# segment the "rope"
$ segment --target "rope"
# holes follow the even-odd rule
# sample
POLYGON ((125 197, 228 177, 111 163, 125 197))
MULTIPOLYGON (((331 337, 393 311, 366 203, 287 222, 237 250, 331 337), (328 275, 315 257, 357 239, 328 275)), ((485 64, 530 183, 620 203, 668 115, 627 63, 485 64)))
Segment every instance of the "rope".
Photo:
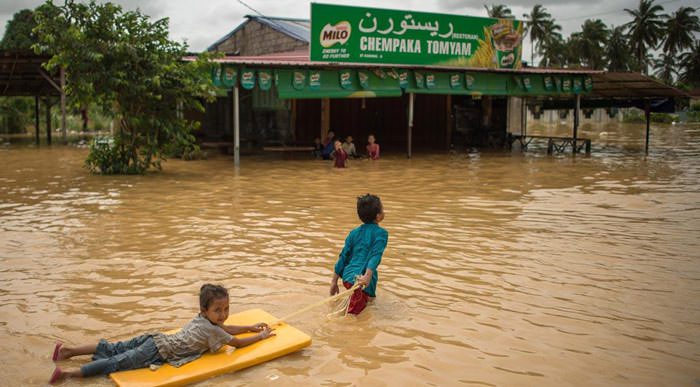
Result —
MULTIPOLYGON (((290 319, 306 312, 317 307, 332 301, 339 299, 343 297, 347 297, 347 299, 343 302, 346 312, 348 303, 353 292, 361 286, 356 282, 352 287, 327 298, 316 303, 310 305, 286 316, 282 318, 275 320, 269 324, 271 326, 280 324, 290 319)), ((331 315, 335 314, 339 311, 336 311, 330 314, 331 315)))

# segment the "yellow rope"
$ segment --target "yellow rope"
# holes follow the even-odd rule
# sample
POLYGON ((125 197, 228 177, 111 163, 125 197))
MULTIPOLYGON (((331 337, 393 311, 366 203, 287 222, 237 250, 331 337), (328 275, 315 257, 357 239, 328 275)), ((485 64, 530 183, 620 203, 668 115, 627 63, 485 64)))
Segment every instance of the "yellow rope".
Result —
MULTIPOLYGON (((347 299, 344 303, 346 311, 347 309, 347 305, 352 294, 356 289, 360 288, 360 285, 357 281, 352 287, 327 298, 316 303, 310 305, 286 316, 273 321, 274 322, 269 323, 270 326, 277 325, 281 323, 306 312, 317 307, 340 298, 347 296, 347 299)), ((331 315, 336 313, 338 311, 331 313, 331 315)))

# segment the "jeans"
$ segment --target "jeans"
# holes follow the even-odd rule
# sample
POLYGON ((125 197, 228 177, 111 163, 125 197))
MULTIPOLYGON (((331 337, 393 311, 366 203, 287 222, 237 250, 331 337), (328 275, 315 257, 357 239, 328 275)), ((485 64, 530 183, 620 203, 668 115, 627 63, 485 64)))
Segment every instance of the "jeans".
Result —
POLYGON ((164 360, 159 353, 158 349, 151 335, 142 335, 123 342, 110 343, 103 339, 99 341, 91 362, 82 366, 81 371, 83 376, 105 375, 113 372, 148 367, 152 364, 163 364, 164 360))

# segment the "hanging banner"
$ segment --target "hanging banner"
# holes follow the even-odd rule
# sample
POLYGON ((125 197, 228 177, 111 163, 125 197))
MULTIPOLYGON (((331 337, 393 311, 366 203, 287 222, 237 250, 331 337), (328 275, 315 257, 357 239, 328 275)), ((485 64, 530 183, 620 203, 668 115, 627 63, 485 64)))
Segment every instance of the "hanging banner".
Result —
POLYGON ((552 77, 549 76, 545 76, 543 79, 544 86, 545 90, 549 91, 553 89, 554 85, 554 83, 552 77))
POLYGON ((259 71, 258 76, 258 84, 260 89, 264 91, 268 91, 271 87, 272 81, 272 75, 267 71, 259 71))
POLYGON ((486 68, 521 68, 523 22, 512 19, 500 19, 396 10, 311 3, 311 28, 310 57, 311 61, 336 62, 435 65, 446 66, 464 66, 486 68))
POLYGON ((575 93, 579 93, 582 89, 582 82, 580 78, 574 78, 573 81, 573 90, 575 93))
POLYGON ((244 89, 249 90, 253 89, 255 85, 255 74, 253 70, 243 70, 241 73, 241 85, 244 89))
POLYGON ((525 91, 530 91, 532 88, 532 83, 530 78, 528 77, 523 77, 522 80, 522 86, 525 91))
POLYGON ((584 89, 587 91, 591 91, 593 87, 593 82, 592 77, 588 76, 584 79, 584 89))
POLYGON ((430 89, 435 88, 436 84, 436 79, 435 74, 429 73, 425 75, 425 83, 426 87, 430 89))
POLYGON ((418 72, 414 72, 415 81, 417 89, 418 88, 424 88, 424 75, 418 72))
POLYGON ((369 87, 369 75, 363 71, 358 71, 358 78, 360 85, 363 89, 368 89, 369 87))
POLYGON ((339 80, 340 84, 343 89, 352 89, 352 72, 349 70, 344 70, 339 72, 339 80))
POLYGON ((306 80, 306 76, 304 72, 300 71, 294 71, 292 78, 292 87, 296 90, 301 90, 304 88, 306 80))
POLYGON ((561 90, 566 92, 571 91, 571 79, 567 78, 564 78, 562 82, 561 90))
POLYGON ((406 70, 404 70, 399 73, 399 85, 402 89, 406 89, 408 87, 409 83, 408 79, 409 75, 408 71, 406 70))
POLYGON ((469 74, 465 74, 465 87, 468 89, 472 89, 474 84, 475 79, 473 75, 469 74))
POLYGON ((211 77, 213 85, 219 87, 223 86, 222 80, 222 76, 223 72, 221 65, 217 65, 212 68, 211 73, 211 77))
POLYGON ((321 73, 318 71, 311 71, 309 75, 309 86, 311 90, 319 90, 321 86, 321 73))
POLYGON ((461 88, 461 75, 459 74, 451 74, 450 77, 450 87, 453 88, 461 88))
POLYGON ((223 67, 221 83, 227 87, 231 87, 235 86, 237 79, 237 73, 238 73, 236 68, 230 65, 226 65, 223 67))

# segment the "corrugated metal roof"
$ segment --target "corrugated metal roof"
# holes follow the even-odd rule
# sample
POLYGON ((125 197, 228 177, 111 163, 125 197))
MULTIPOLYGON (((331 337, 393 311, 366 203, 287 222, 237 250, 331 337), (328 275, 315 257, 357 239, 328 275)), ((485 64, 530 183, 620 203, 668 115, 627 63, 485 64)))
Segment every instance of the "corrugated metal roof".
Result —
MULTIPOLYGON (((287 67, 296 66, 316 68, 316 67, 327 68, 403 68, 424 69, 493 72, 544 74, 593 74, 604 73, 599 70, 577 69, 562 69, 534 68, 528 67, 517 70, 509 69, 495 69, 468 67, 416 65, 362 63, 343 62, 343 63, 332 62, 312 61, 309 58, 309 53, 308 49, 276 53, 257 56, 228 56, 216 59, 213 61, 220 63, 276 67, 287 67)), ((193 60, 196 58, 191 56, 183 58, 186 60, 193 60)))
POLYGON ((257 21, 293 38, 308 43, 310 42, 310 20, 304 19, 274 17, 251 15, 246 15, 246 20, 231 31, 216 41, 207 48, 207 51, 212 51, 216 50, 217 46, 231 37, 248 23, 252 20, 257 21))

